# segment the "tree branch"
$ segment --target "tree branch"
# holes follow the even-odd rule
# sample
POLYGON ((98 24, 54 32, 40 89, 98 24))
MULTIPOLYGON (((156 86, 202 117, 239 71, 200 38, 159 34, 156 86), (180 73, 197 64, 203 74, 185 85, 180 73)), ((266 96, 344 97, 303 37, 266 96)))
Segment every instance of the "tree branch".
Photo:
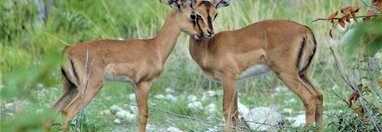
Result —
POLYGON ((379 9, 366 3, 364 0, 361 0, 362 3, 367 7, 380 11, 379 9))
MULTIPOLYGON (((326 21, 330 19, 327 18, 319 18, 314 20, 311 22, 322 21, 326 21)), ((373 18, 379 16, 377 15, 373 15, 369 16, 359 16, 356 18, 365 18, 369 17, 373 18)), ((334 19, 333 17, 333 20, 337 20, 342 18, 335 17, 334 19)), ((352 19, 353 19, 353 17, 349 17, 352 19)))
POLYGON ((334 58, 337 70, 339 73, 344 82, 354 91, 356 91, 356 89, 344 76, 341 70, 340 69, 337 58, 332 48, 331 47, 329 48, 334 58))
POLYGON ((350 103, 348 102, 344 99, 339 96, 338 93, 336 93, 331 87, 332 94, 333 92, 335 96, 340 99, 344 102, 349 106, 350 106, 350 103))

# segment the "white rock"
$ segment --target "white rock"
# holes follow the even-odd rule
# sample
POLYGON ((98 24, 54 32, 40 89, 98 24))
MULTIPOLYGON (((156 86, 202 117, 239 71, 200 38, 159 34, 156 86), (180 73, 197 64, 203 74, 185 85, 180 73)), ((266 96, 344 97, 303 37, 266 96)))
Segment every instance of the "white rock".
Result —
POLYGON ((301 126, 305 124, 305 114, 301 114, 299 115, 298 115, 294 117, 289 117, 286 119, 293 121, 294 121, 292 125, 293 127, 297 127, 301 126))
POLYGON ((116 105, 112 105, 109 110, 110 110, 111 113, 114 114, 118 112, 119 111, 124 110, 122 108, 116 105))
MULTIPOLYGON (((382 52, 377 52, 374 56, 374 58, 378 60, 382 60, 382 52)), ((0 87, 1 87, 1 86, 0 85, 0 87)))
POLYGON ((249 108, 239 102, 238 103, 238 110, 240 115, 244 115, 248 113, 249 113, 249 108))
POLYGON ((138 107, 135 105, 129 105, 129 109, 134 113, 136 114, 138 111, 138 107))
POLYGON ((206 109, 206 113, 208 114, 212 114, 216 112, 216 105, 212 103, 208 105, 205 109, 206 109))
POLYGON ((103 115, 111 115, 111 114, 110 110, 103 110, 105 111, 101 111, 100 114, 103 115))
POLYGON ((130 100, 135 100, 136 98, 134 92, 133 94, 129 94, 128 97, 130 100))
POLYGON ((106 100, 112 100, 112 97, 110 96, 105 97, 106 100))
POLYGON ((197 96, 194 95, 190 95, 187 97, 188 101, 193 102, 197 100, 197 96))
POLYGON ((182 132, 179 128, 173 127, 169 127, 165 130, 168 132, 182 132))
POLYGON ((127 111, 123 110, 120 111, 119 111, 116 113, 116 117, 121 120, 133 121, 135 119, 135 115, 127 111))
POLYGON ((117 124, 120 124, 121 123, 120 118, 119 120, 118 118, 113 121, 113 122, 117 124))
POLYGON ((206 94, 210 97, 212 97, 217 96, 217 92, 215 91, 210 91, 212 90, 206 92, 206 94))
POLYGON ((294 103, 296 103, 296 100, 294 98, 290 98, 292 99, 286 100, 284 102, 285 104, 294 103))
POLYGON ((272 125, 274 126, 278 124, 278 122, 281 122, 282 120, 282 116, 273 109, 268 107, 258 107, 251 109, 250 112, 243 116, 245 122, 246 121, 251 130, 259 131, 263 131, 276 130, 276 128, 272 128, 272 127, 268 125, 272 125), (269 124, 267 125, 262 125, 264 124, 269 124))
POLYGON ((212 97, 207 96, 209 95, 203 94, 201 100, 204 101, 205 101, 211 98, 212 97))
POLYGON ((165 99, 165 96, 161 94, 157 95, 155 95, 154 98, 161 99, 165 99))
POLYGON ((282 112, 285 113, 289 113, 290 115, 293 111, 293 109, 289 108, 284 108, 282 112))
POLYGON ((166 90, 166 93, 172 94, 175 93, 175 90, 172 88, 166 88, 165 92, 166 90))
POLYGON ((193 109, 202 109, 202 103, 198 101, 194 101, 196 102, 192 102, 187 105, 188 108, 193 109))
POLYGON ((177 100, 178 99, 174 96, 170 94, 167 94, 165 98, 168 100, 170 100, 172 102, 176 102, 177 100))
POLYGON ((39 88, 43 88, 45 86, 43 84, 39 83, 39 85, 38 83, 36 87, 39 88))
POLYGON ((276 91, 274 92, 281 93, 288 91, 288 88, 284 86, 277 86, 274 90, 276 91))
POLYGON ((208 129, 204 131, 206 132, 218 132, 223 130, 220 130, 218 126, 213 126, 215 127, 207 128, 208 129))
POLYGON ((14 103, 7 103, 5 106, 6 109, 10 111, 15 111, 16 109, 16 104, 14 103))
POLYGON ((337 85, 335 85, 331 88, 334 90, 340 89, 339 88, 339 86, 337 85))

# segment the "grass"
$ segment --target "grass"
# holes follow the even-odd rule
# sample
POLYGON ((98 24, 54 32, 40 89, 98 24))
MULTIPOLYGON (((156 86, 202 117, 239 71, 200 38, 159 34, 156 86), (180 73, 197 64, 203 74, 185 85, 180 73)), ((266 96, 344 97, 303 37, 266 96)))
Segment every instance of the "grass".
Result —
MULTIPOLYGON (((29 102, 14 116, 1 116, 1 130, 13 130, 21 124, 19 120, 30 121, 36 117, 19 118, 20 113, 27 113, 27 109, 35 112, 36 108, 45 110, 49 109, 61 92, 61 81, 59 69, 61 50, 66 46, 89 40, 100 39, 109 39, 152 38, 159 30, 170 9, 156 1, 152 2, 125 0, 117 0, 109 1, 103 0, 63 1, 55 1, 45 22, 38 18, 38 6, 32 1, 19 1, 5 0, 0 2, 0 41, 1 45, 0 68, 1 73, 0 77, 1 93, 0 108, 5 109, 5 105, 16 100, 25 100, 29 102), (38 87, 38 84, 43 84, 43 87, 38 87), (8 125, 15 122, 15 125, 8 125)), ((333 86, 337 86, 336 92, 345 99, 350 94, 334 68, 334 60, 328 56, 329 52, 328 47, 333 47, 340 50, 342 45, 338 45, 339 37, 332 39, 327 35, 331 25, 326 22, 311 22, 317 18, 324 18, 334 11, 341 7, 357 2, 357 0, 352 1, 312 0, 308 1, 300 0, 288 1, 270 0, 266 1, 258 0, 235 0, 230 7, 220 9, 215 25, 218 31, 237 29, 258 21, 269 19, 286 19, 293 20, 311 27, 317 37, 318 45, 318 52, 310 69, 310 77, 316 85, 324 94, 324 110, 340 111, 345 104, 339 101, 330 90, 333 86)), ((222 90, 221 85, 206 78, 188 53, 188 35, 182 34, 178 40, 177 45, 167 61, 164 71, 160 78, 154 82, 150 92, 150 107, 149 124, 163 128, 174 126, 186 131, 204 131, 217 125, 212 124, 223 124, 223 118, 221 110, 221 95, 202 102, 203 106, 213 103, 218 107, 215 114, 207 114, 201 110, 187 109, 188 102, 187 95, 195 95, 201 98, 205 90, 222 90), (174 95, 179 98, 176 102, 154 99, 155 95, 164 94, 167 87, 175 90, 174 95), (210 116, 211 124, 199 121, 190 118, 207 120, 210 116), (163 111, 175 113, 189 118, 180 118, 163 111)), ((238 82, 241 103, 251 108, 259 106, 267 106, 280 108, 290 108, 297 112, 304 111, 303 106, 300 100, 288 90, 278 95, 272 96, 275 87, 284 85, 271 73, 244 80, 238 82), (297 102, 284 103, 292 98, 297 102)), ((85 110, 86 124, 90 124, 102 131, 110 131, 118 127, 126 127, 128 131, 137 131, 137 121, 118 124, 113 123, 114 117, 109 115, 101 115, 100 111, 108 110, 112 105, 117 105, 127 109, 136 101, 128 99, 127 95, 134 93, 134 89, 127 84, 112 82, 107 84, 103 89, 85 110)), ((325 124, 334 119, 330 117, 325 117, 325 124)), ((344 62, 345 57, 338 53, 344 62)), ((336 32, 334 36, 342 35, 336 32)), ((367 10, 362 10, 362 15, 367 10)))

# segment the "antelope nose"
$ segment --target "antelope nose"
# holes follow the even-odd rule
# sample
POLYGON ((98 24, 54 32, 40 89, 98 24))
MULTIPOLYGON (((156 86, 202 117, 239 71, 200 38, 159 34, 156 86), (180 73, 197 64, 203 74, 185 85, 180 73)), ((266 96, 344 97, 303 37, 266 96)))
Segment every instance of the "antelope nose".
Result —
POLYGON ((208 36, 210 36, 211 37, 214 33, 215 32, 211 30, 207 30, 208 36))

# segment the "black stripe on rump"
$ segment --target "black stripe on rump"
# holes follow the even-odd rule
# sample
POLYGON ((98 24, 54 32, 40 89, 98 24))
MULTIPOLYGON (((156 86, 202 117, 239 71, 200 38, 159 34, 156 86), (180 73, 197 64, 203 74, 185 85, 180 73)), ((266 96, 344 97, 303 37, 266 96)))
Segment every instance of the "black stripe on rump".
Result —
POLYGON ((314 34, 312 30, 307 26, 305 26, 310 32, 312 36, 314 47, 313 51, 308 60, 308 62, 306 66, 304 67, 303 68, 299 73, 300 75, 304 74, 304 73, 310 65, 315 54, 316 53, 317 45, 316 39, 314 34))
POLYGON ((80 83, 79 80, 76 69, 74 66, 74 63, 72 59, 70 59, 71 63, 72 71, 73 69, 73 74, 75 78, 76 80, 77 78, 77 83, 80 83))
POLYGON ((70 80, 65 71, 63 67, 61 67, 62 76, 69 82, 71 86, 75 86, 75 84, 71 81, 70 80))
POLYGON ((296 65, 297 69, 299 69, 301 58, 302 60, 303 51, 305 47, 306 43, 306 36, 304 36, 302 42, 301 41, 301 46, 299 51, 296 65))

